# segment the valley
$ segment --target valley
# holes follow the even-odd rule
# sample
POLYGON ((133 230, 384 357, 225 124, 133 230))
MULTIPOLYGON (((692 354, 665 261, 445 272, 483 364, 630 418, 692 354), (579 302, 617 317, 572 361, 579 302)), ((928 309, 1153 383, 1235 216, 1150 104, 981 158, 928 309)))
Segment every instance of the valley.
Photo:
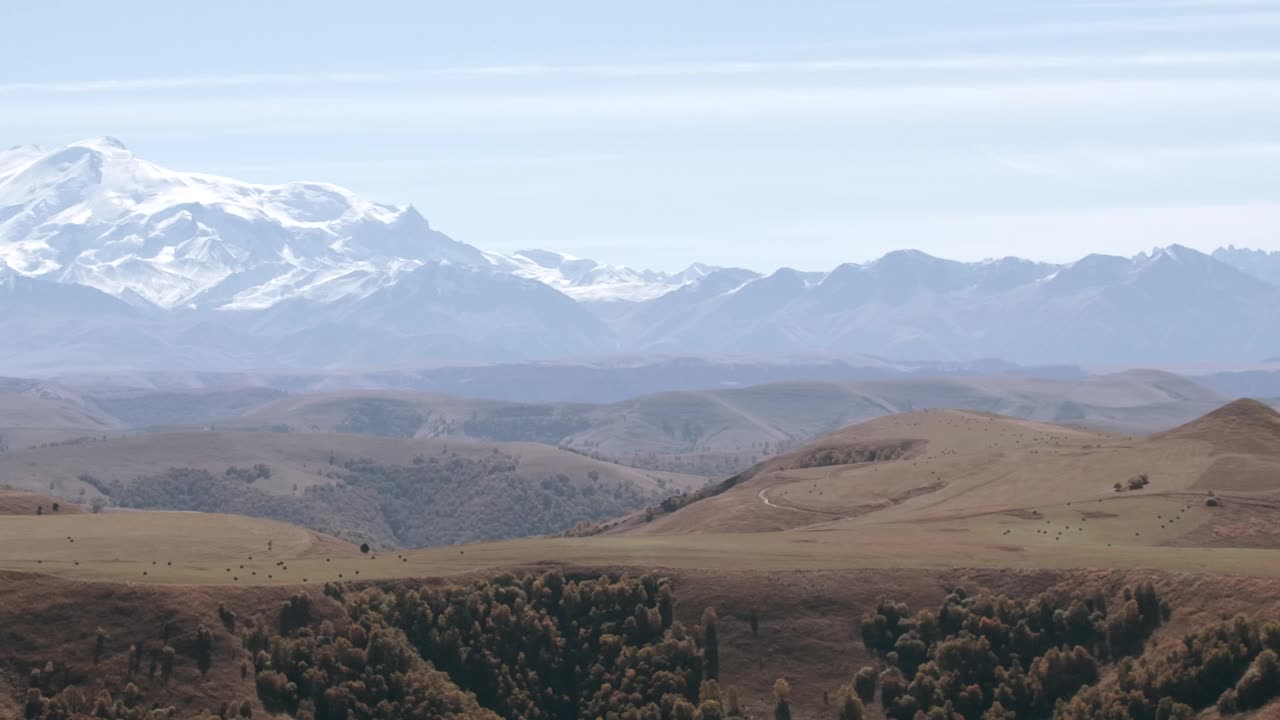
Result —
MULTIPOLYGON (((243 516, 107 508, 95 513, 69 502, 57 513, 31 514, 39 494, 0 493, 0 507, 14 514, 0 520, 0 570, 59 593, 86 582, 111 598, 149 594, 167 607, 179 593, 232 600, 305 590, 317 596, 332 583, 371 588, 421 578, 464 583, 506 572, 562 572, 576 578, 661 572, 691 599, 678 613, 693 625, 702 605, 715 605, 726 623, 724 682, 740 689, 740 701, 760 710, 771 704, 766 692, 774 674, 786 675, 796 690, 795 709, 805 717, 822 716, 822 699, 872 656, 838 654, 851 619, 885 593, 929 606, 954 586, 1024 595, 1045 590, 1115 593, 1121 585, 1150 580, 1176 605, 1172 629, 1157 632, 1156 648, 1230 607, 1265 616, 1280 606, 1247 604, 1243 596, 1280 590, 1280 564, 1275 556, 1280 508, 1280 413, 1262 403, 1240 399, 1179 427, 1143 437, 964 410, 928 409, 873 418, 830 433, 719 483, 622 517, 581 526, 564 537, 527 538, 420 549, 370 549, 280 522, 243 516), (745 621, 759 612, 768 634, 757 638, 745 621)), ((323 462, 318 449, 345 436, 316 433, 248 433, 241 442, 260 438, 283 474, 259 481, 281 493, 302 462, 323 462)), ((154 442, 150 457, 183 436, 157 434, 69 447, 94 466, 140 454, 138 442, 154 442)), ((347 443, 380 443, 386 457, 443 442, 347 436, 347 443)), ((6 478, 50 462, 60 448, 47 448, 3 466, 6 478)), ((24 595, 25 580, 5 591, 11 603, 24 595)), ((33 471, 25 485, 37 489, 48 476, 33 471)), ((232 457, 224 447, 210 450, 219 462, 232 457)), ((270 456, 242 454, 239 462, 270 456)))

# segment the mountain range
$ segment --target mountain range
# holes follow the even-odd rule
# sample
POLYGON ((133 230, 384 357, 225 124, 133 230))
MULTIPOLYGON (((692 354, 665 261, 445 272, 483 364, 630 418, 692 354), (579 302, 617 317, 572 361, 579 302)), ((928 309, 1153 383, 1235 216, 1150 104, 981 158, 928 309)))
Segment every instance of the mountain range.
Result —
POLYGON ((639 353, 809 353, 834 356, 867 355, 925 361, 964 362, 987 357, 1028 364, 1065 362, 1122 365, 1186 363, 1254 363, 1280 352, 1280 254, 1226 247, 1210 254, 1175 245, 1130 257, 1094 255, 1063 265, 1013 258, 959 263, 908 249, 822 273, 782 268, 769 274, 697 263, 678 273, 631 269, 538 249, 506 254, 484 251, 439 233, 415 208, 374 204, 332 184, 298 183, 270 186, 165 169, 138 157, 113 138, 98 138, 52 149, 18 145, 0 155, 0 372, 37 373, 179 366, 212 370, 353 367, 494 362, 639 353))

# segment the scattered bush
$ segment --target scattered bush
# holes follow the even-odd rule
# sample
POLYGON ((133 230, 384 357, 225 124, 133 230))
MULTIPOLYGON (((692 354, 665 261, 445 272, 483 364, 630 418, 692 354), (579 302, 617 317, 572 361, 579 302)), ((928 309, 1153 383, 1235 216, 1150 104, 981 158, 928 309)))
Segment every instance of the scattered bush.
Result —
POLYGON ((1137 491, 1146 487, 1150 483, 1149 476, 1144 473, 1131 477, 1127 482, 1127 488, 1131 491, 1137 491))

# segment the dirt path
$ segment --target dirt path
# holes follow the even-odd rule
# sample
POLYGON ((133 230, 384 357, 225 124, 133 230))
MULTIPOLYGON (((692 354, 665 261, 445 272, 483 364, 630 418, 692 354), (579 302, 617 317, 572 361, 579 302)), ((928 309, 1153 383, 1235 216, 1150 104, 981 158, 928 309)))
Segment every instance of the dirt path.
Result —
POLYGON ((789 510, 806 514, 815 515, 826 518, 845 519, 846 516, 838 514, 805 509, 792 506, 788 506, 776 504, 766 497, 766 493, 770 488, 764 488, 758 494, 759 498, 766 506, 777 509, 789 510))

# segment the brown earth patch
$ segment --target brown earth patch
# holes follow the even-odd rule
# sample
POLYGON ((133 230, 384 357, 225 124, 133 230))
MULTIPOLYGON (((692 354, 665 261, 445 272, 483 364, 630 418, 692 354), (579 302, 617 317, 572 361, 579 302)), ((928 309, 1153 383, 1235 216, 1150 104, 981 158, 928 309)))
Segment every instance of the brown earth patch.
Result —
POLYGON ((1225 455, 1214 460, 1191 488, 1203 490, 1217 490, 1243 492, 1264 492, 1280 490, 1280 457, 1273 459, 1266 457, 1239 455, 1225 455))
POLYGON ((1211 520, 1182 535, 1166 544, 1177 547, 1218 547, 1280 549, 1280 502, 1243 498, 1219 497, 1220 506, 1209 508, 1211 520))
POLYGON ((85 512, 84 508, 64 499, 51 497, 23 491, 0 490, 0 516, 9 515, 35 515, 41 512, 51 514, 71 515, 85 512), (59 503, 58 512, 54 512, 53 503, 59 503))

